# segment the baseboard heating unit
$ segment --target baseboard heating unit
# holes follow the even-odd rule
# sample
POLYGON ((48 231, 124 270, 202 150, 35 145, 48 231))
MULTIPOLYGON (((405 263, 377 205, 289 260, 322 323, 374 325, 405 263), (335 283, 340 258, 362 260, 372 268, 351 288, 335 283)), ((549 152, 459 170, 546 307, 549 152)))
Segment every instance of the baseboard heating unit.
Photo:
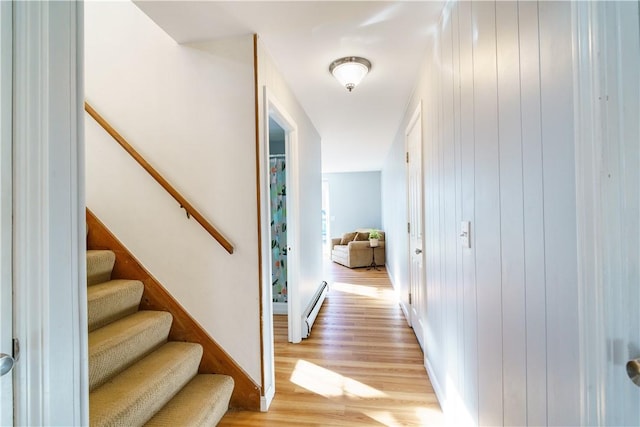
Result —
POLYGON ((303 314, 302 337, 306 338, 310 335, 311 329, 316 318, 319 312, 328 292, 329 288, 327 282, 323 281, 321 285, 312 299, 310 304, 303 314))

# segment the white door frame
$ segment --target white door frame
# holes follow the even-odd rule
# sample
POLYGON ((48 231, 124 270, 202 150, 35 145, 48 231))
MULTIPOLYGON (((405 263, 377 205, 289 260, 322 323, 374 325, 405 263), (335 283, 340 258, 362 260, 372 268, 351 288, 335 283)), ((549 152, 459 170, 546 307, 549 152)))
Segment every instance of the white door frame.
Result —
MULTIPOLYGON (((0 3, 0 79, 0 227, 0 327, 0 352, 12 356, 13 321, 12 268, 12 85, 12 58, 13 52, 12 29, 12 2, 4 1, 0 3)), ((13 373, 9 372, 0 378, 0 425, 13 425, 13 373)))
POLYGON ((297 285, 299 281, 299 256, 297 252, 299 237, 299 225, 298 158, 297 125, 285 108, 265 86, 263 93, 263 136, 260 146, 260 190, 261 210, 262 260, 262 307, 263 375, 264 400, 261 404, 261 410, 267 410, 275 392, 274 336, 273 331, 273 312, 271 278, 271 219, 269 189, 269 116, 285 130, 285 162, 287 170, 286 176, 287 242, 288 250, 287 254, 288 336, 289 342, 298 343, 302 340, 302 315, 297 285))
MULTIPOLYGON (((265 88, 265 96, 266 118, 271 117, 285 132, 285 162, 287 170, 286 177, 286 187, 287 195, 286 199, 287 213, 287 241, 288 251, 287 255, 288 265, 287 269, 288 319, 288 336, 289 342, 298 343, 302 341, 302 324, 300 320, 302 316, 302 311, 299 303, 298 290, 299 274, 298 270, 299 262, 299 256, 297 250, 299 240, 298 201, 298 160, 297 125, 281 103, 265 88)), ((270 252, 270 208, 268 214, 268 241, 264 242, 270 252)), ((268 166, 269 158, 267 145, 265 161, 268 166)), ((271 268, 269 264, 269 279, 271 276, 271 268)), ((268 120, 264 120, 266 124, 268 132, 268 120)))
MULTIPOLYGON (((409 121, 405 131, 405 151, 408 157, 406 172, 407 186, 407 222, 410 223, 410 230, 407 248, 408 252, 409 282, 410 301, 406 308, 408 312, 408 321, 413 328, 422 347, 424 344, 424 332, 422 328, 424 321, 421 317, 423 306, 423 299, 426 289, 424 289, 426 281, 425 269, 424 214, 424 193, 423 191, 424 183, 422 153, 422 102, 420 101, 417 106, 409 121), (411 153, 409 143, 409 137, 411 133, 416 126, 418 126, 420 137, 420 142, 417 148, 420 152, 419 160, 420 182, 419 193, 417 202, 421 205, 420 213, 419 224, 411 223, 411 203, 412 197, 410 193, 411 189, 410 177, 411 153), (415 256, 421 256, 422 270, 419 279, 420 292, 414 292, 415 280, 412 265, 412 258, 415 256), (421 230, 422 236, 420 243, 421 248, 416 248, 412 246, 412 240, 411 235, 416 229, 421 230), (417 312, 418 322, 414 318, 414 311, 417 312), (422 251, 420 254, 413 253, 418 249, 422 251), (416 329, 416 323, 420 323, 420 327, 416 329)), ((401 297, 401 303, 404 301, 401 297)))
POLYGON ((85 243, 83 76, 83 2, 14 2, 13 125, 13 238, 14 335, 20 340, 20 358, 14 369, 14 422, 18 425, 87 425, 89 420, 88 391, 85 243))

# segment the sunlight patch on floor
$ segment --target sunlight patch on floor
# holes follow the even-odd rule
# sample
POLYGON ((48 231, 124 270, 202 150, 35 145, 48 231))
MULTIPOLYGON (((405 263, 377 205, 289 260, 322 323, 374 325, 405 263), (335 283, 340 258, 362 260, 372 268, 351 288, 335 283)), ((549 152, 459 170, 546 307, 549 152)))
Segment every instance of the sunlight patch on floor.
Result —
POLYGON ((293 383, 310 391, 328 398, 345 396, 361 398, 379 398, 386 397, 386 394, 378 390, 360 382, 344 376, 304 360, 299 359, 296 365, 290 379, 293 383))
POLYGON ((420 425, 427 426, 446 426, 447 424, 443 413, 439 408, 435 409, 422 407, 417 407, 415 411, 417 417, 420 421, 420 425))
POLYGON ((444 427, 447 425, 444 417, 442 413, 439 409, 433 409, 421 407, 415 407, 415 417, 405 414, 402 420, 398 420, 396 416, 389 411, 379 410, 371 410, 367 409, 361 410, 361 413, 387 427, 393 427, 409 425, 417 425, 425 427, 444 427))
POLYGON ((380 289, 372 286, 360 285, 342 282, 335 282, 331 284, 331 290, 335 290, 348 293, 380 299, 392 302, 397 302, 397 296, 393 289, 389 288, 380 289))
POLYGON ((362 413, 368 417, 380 423, 385 426, 390 427, 402 426, 403 424, 397 421, 397 419, 388 411, 363 410, 362 413))

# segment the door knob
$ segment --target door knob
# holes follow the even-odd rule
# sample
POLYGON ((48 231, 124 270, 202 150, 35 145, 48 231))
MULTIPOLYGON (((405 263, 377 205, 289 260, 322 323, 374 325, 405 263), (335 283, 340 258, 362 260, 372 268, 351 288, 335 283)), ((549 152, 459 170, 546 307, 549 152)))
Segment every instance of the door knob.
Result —
POLYGON ((415 250, 415 254, 421 254, 422 252, 422 250, 418 248, 416 249, 415 250))
POLYGON ((0 376, 4 376, 6 374, 10 372, 14 365, 14 358, 8 354, 0 353, 0 376))
POLYGON ((629 361, 626 366, 627 374, 628 376, 635 385, 640 386, 640 358, 638 359, 634 359, 629 361))

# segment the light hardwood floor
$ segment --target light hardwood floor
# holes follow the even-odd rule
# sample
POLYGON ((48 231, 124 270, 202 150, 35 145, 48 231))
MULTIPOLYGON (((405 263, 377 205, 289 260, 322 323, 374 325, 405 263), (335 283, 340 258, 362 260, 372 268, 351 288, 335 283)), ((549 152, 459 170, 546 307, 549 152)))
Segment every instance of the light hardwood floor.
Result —
POLYGON ((423 356, 412 330, 408 325, 395 299, 386 270, 348 269, 329 262, 325 269, 330 285, 330 291, 308 339, 299 344, 287 343, 287 316, 275 316, 275 342, 276 394, 268 413, 242 412, 229 412, 218 426, 435 426, 444 424, 441 411, 423 365, 423 356))

